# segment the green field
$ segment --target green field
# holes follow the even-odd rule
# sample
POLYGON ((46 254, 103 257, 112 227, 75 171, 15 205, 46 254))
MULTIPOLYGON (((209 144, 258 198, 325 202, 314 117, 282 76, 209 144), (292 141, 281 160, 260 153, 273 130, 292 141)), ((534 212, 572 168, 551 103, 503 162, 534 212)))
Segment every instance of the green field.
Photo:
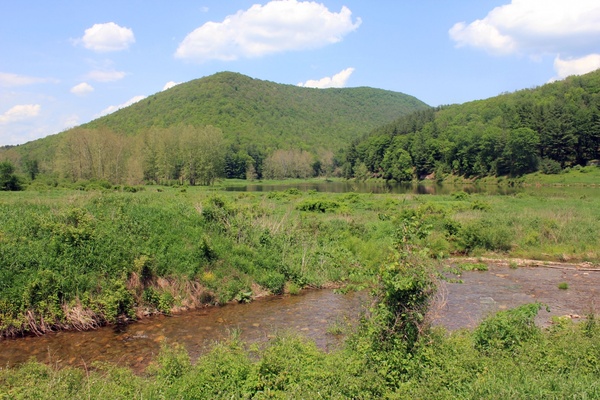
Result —
POLYGON ((340 351, 325 354, 312 343, 283 334, 264 347, 249 347, 233 338, 191 365, 187 352, 176 347, 166 348, 143 377, 112 366, 95 365, 88 371, 73 369, 58 370, 35 363, 0 371, 0 398, 487 398, 599 398, 598 375, 600 371, 600 332, 592 315, 581 324, 559 323, 544 331, 532 325, 537 306, 526 306, 493 316, 474 331, 449 334, 428 328, 422 318, 434 289, 431 279, 436 261, 461 255, 600 263, 600 196, 597 188, 538 187, 505 196, 457 192, 447 195, 329 193, 303 192, 296 189, 265 193, 228 192, 214 188, 149 186, 99 190, 90 184, 87 190, 58 189, 0 193, 0 326, 4 335, 71 327, 88 328, 154 312, 168 313, 199 305, 249 300, 263 293, 294 293, 305 287, 339 286, 372 288, 378 302, 340 351))
POLYGON ((143 310, 171 311, 204 303, 224 303, 234 300, 248 300, 260 292, 276 293, 326 285, 367 284, 373 281, 377 267, 386 259, 393 242, 409 224, 418 227, 418 234, 409 239, 432 258, 443 259, 452 256, 516 257, 554 261, 600 262, 600 198, 597 188, 531 188, 511 196, 472 194, 459 191, 447 196, 302 192, 296 189, 265 193, 230 192, 193 187, 181 188, 150 186, 121 190, 60 190, 9 192, 0 193, 0 305, 0 328, 5 335, 61 327, 95 325, 125 317, 132 318, 143 310))

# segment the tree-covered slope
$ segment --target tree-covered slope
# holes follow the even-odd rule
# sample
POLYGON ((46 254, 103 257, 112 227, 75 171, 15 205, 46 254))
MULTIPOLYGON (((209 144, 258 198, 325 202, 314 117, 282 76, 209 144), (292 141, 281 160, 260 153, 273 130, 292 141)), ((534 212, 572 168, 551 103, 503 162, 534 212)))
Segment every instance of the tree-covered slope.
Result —
POLYGON ((313 89, 281 84, 255 79, 236 73, 224 72, 178 85, 166 91, 155 94, 133 105, 85 125, 89 128, 107 127, 118 133, 133 134, 141 133, 152 127, 164 128, 180 124, 199 126, 211 125, 221 129, 227 141, 245 145, 251 143, 264 146, 271 149, 282 148, 286 149, 297 148, 312 150, 319 148, 337 149, 358 136, 399 116, 429 106, 413 97, 400 93, 371 88, 313 89))
POLYGON ((366 137, 353 143, 346 151, 346 173, 362 176, 377 175, 388 179, 407 180, 415 176, 420 178, 435 172, 439 175, 450 173, 467 176, 506 175, 516 176, 539 170, 550 172, 577 165, 585 165, 591 161, 600 158, 600 70, 581 76, 573 76, 564 80, 483 100, 422 111, 400 118, 373 131, 366 137))
POLYGON ((219 156, 216 169, 208 175, 232 178, 263 177, 271 178, 302 177, 333 173, 339 165, 334 158, 334 153, 365 133, 398 117, 429 106, 414 97, 400 93, 371 88, 313 89, 258 80, 236 73, 224 72, 178 85, 111 114, 65 132, 19 146, 0 150, 0 160, 10 161, 26 173, 25 165, 34 161, 43 172, 73 179, 99 179, 117 183, 138 183, 143 181, 166 182, 174 180, 194 182, 202 173, 201 159, 190 153, 190 132, 204 132, 208 127, 219 136, 221 145, 211 157, 219 156))

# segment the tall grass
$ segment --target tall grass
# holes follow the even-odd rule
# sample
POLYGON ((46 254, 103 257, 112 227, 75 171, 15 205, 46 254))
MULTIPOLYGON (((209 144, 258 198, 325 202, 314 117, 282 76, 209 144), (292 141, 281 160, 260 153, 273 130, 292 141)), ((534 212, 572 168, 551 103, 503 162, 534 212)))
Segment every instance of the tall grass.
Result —
POLYGON ((266 193, 237 193, 198 188, 149 188, 124 191, 102 190, 62 190, 30 191, 0 194, 0 332, 5 335, 30 331, 41 333, 56 328, 76 327, 80 329, 156 311, 167 312, 206 303, 221 303, 249 299, 257 285, 272 293, 282 293, 286 287, 318 287, 333 282, 340 284, 374 282, 380 264, 386 260, 391 243, 409 224, 418 224, 420 234, 410 239, 432 257, 439 258, 462 254, 600 262, 600 196, 594 188, 535 189, 508 196, 459 193, 438 196, 412 195, 302 192, 296 189, 266 193))

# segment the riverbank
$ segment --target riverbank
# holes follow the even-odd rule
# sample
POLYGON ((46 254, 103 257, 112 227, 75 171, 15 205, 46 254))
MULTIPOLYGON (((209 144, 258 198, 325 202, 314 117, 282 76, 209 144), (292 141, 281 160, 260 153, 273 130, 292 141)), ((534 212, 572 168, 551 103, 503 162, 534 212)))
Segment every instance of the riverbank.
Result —
MULTIPOLYGON (((41 346, 41 355, 50 365, 30 361, 15 368, 0 368, 0 398, 96 398, 100 399, 161 398, 263 398, 267 397, 338 398, 484 398, 530 397, 534 398, 569 397, 596 398, 599 393, 597 384, 600 330, 594 318, 583 318, 582 323, 574 324, 570 318, 557 318, 549 328, 542 329, 532 323, 540 305, 529 304, 515 309, 500 309, 498 314, 490 315, 472 330, 457 330, 449 333, 439 328, 423 329, 415 347, 409 350, 404 347, 405 337, 397 341, 391 336, 384 345, 372 332, 378 326, 366 320, 332 351, 325 351, 312 340, 288 331, 264 335, 260 345, 245 341, 236 329, 221 341, 190 348, 181 343, 205 332, 212 337, 218 337, 210 324, 202 323, 203 315, 194 315, 172 336, 166 335, 168 322, 176 322, 177 318, 162 319, 154 329, 140 325, 129 332, 108 332, 115 338, 109 344, 92 334, 81 344, 72 340, 63 348, 41 346), (117 362, 106 360, 93 362, 83 358, 91 350, 103 356, 117 353, 117 362), (133 354, 131 348, 140 348, 145 353, 133 354), (75 347, 73 356, 65 352, 75 347), (199 347, 205 350, 198 356, 199 347), (64 365, 82 365, 76 368, 64 365)), ((331 308, 332 299, 328 298, 318 309, 310 308, 316 301, 312 299, 296 308, 288 306, 278 309, 282 314, 251 312, 242 333, 261 329, 265 316, 295 327, 299 332, 309 332, 311 327, 297 322, 305 314, 324 327, 335 318, 317 314, 331 308), (284 319, 288 312, 292 320, 284 319)), ((477 287, 482 274, 493 274, 498 281, 501 270, 487 272, 470 271, 464 275, 475 275, 473 287, 477 287)), ((212 317, 216 326, 223 325, 229 317, 220 314, 212 317)), ((496 292, 492 292, 499 308, 504 304, 496 292)), ((339 331, 336 327, 324 335, 333 338, 339 331)), ((476 297, 486 307, 493 305, 488 299, 476 297)), ((463 305, 472 306, 473 300, 458 299, 463 305)), ((231 316, 239 316, 241 312, 232 312, 231 316)), ((249 307, 269 301, 260 301, 249 307)))
POLYGON ((595 263, 599 262, 600 198, 593 188, 524 190, 512 195, 500 195, 459 191, 444 195, 373 193, 330 193, 298 190, 294 188, 269 192, 231 192, 197 187, 179 188, 150 186, 136 192, 59 190, 0 193, 0 305, 0 329, 5 336, 30 332, 41 333, 54 327, 84 329, 159 311, 165 313, 206 305, 249 300, 261 293, 295 292, 306 287, 322 287, 329 284, 346 285, 367 285, 376 279, 378 266, 385 263, 391 252, 392 244, 409 225, 418 232, 410 240, 432 258, 443 259, 457 255, 595 263))

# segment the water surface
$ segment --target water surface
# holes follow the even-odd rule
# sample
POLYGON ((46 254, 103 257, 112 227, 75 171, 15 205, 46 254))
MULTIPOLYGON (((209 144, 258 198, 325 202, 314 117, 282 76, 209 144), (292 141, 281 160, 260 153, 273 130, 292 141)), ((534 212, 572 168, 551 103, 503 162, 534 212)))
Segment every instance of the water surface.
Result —
MULTIPOLYGON (((215 341, 226 339, 235 329, 246 343, 266 342, 280 331, 294 331, 314 341, 321 349, 329 350, 340 344, 344 338, 333 334, 338 326, 356 325, 358 318, 370 301, 368 292, 337 294, 332 290, 311 290, 296 296, 276 296, 255 301, 249 304, 237 304, 194 310, 169 317, 161 316, 148 318, 128 325, 102 328, 85 332, 57 332, 38 337, 34 337, 0 340, 0 367, 17 365, 31 358, 58 366, 88 366, 95 361, 105 361, 132 368, 139 373, 156 357, 163 341, 180 343, 189 351, 193 360, 208 350, 215 341)), ((553 316, 569 316, 578 321, 591 311, 597 312, 600 305, 600 271, 582 271, 571 268, 520 267, 516 269, 491 265, 488 271, 465 272, 459 278, 463 283, 443 283, 429 315, 431 321, 450 330, 475 327, 482 319, 494 312, 533 302, 541 302, 549 307, 550 313, 542 308, 536 322, 543 327, 550 324, 553 316), (568 290, 561 290, 557 287, 562 281, 568 284, 568 290)))
POLYGON ((506 195, 516 193, 522 190, 522 188, 478 185, 441 185, 432 183, 424 184, 396 183, 381 183, 346 181, 326 181, 322 182, 304 182, 285 184, 263 184, 259 183, 243 185, 227 186, 223 190, 230 191, 259 192, 283 191, 294 188, 303 191, 313 190, 319 192, 342 193, 380 193, 403 194, 450 194, 459 191, 464 191, 468 193, 482 193, 506 195))

